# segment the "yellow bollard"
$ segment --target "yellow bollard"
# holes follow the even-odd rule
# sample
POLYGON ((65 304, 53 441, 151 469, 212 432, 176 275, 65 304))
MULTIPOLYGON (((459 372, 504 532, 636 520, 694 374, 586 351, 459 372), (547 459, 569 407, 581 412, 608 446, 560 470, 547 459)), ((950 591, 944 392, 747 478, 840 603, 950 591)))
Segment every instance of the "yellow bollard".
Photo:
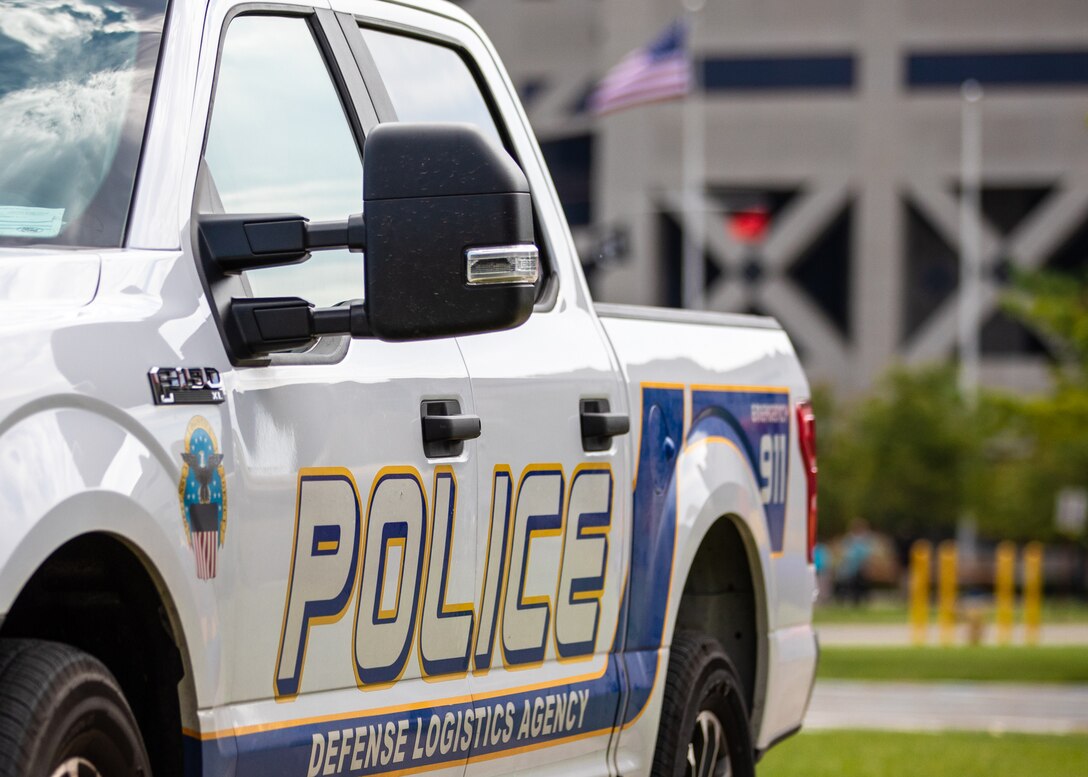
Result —
POLYGON ((909 615, 911 627, 912 643, 916 645, 926 644, 929 621, 930 576, 931 560, 931 544, 926 540, 918 540, 911 546, 910 563, 910 598, 909 615))
POLYGON ((1032 541, 1025 546, 1023 557, 1024 568, 1023 601, 1023 613, 1025 632, 1025 642, 1030 645, 1038 645, 1041 620, 1042 576, 1043 547, 1040 542, 1032 541))
POLYGON ((946 646, 952 644, 954 640, 956 599, 957 591, 957 555, 955 542, 947 539, 938 546, 938 619, 940 643, 946 646))
POLYGON ((1002 646, 1011 643, 1014 621, 1014 594, 1016 550, 1013 542, 1003 541, 997 546, 995 561, 995 590, 994 594, 996 613, 996 642, 1002 646))

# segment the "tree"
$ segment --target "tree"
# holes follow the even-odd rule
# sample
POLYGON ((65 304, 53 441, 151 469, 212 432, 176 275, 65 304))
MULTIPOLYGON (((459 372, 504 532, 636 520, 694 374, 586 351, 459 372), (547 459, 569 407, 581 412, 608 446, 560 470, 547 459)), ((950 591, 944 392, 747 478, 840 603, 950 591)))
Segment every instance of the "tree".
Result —
POLYGON ((1054 527, 1055 498, 1062 487, 1088 487, 1088 274, 1078 277, 1041 273, 1020 276, 1006 301, 1006 309, 1046 340, 1060 356, 1051 393, 1030 398, 991 390, 981 392, 976 404, 967 404, 958 390, 954 365, 891 369, 871 394, 854 401, 836 401, 824 390, 814 395, 819 427, 820 533, 825 538, 844 533, 855 516, 867 519, 874 528, 906 541, 922 536, 935 538, 953 535, 959 517, 968 511, 976 517, 981 535, 994 539, 1054 541, 1060 539, 1054 527))
POLYGON ((915 370, 900 368, 890 371, 872 395, 854 405, 836 407, 825 401, 832 423, 821 425, 820 445, 821 489, 820 501, 821 521, 825 536, 842 532, 854 517, 866 518, 874 528, 905 540, 916 536, 951 533, 972 492, 967 483, 977 446, 970 411, 958 393, 954 371, 946 365, 915 370), (827 435, 822 434, 825 426, 831 426, 827 435))
POLYGON ((1048 396, 1010 401, 1006 434, 1018 437, 1022 443, 1020 462, 1005 461, 1001 467, 1008 477, 994 480, 988 507, 1006 535, 1015 538, 1028 534, 1035 539, 1057 539, 1053 519, 1057 492, 1066 487, 1088 488, 1088 273, 1077 276, 1050 272, 1019 275, 1013 292, 1006 298, 1006 309, 1046 339, 1061 360, 1054 373, 1054 391, 1048 396))
POLYGON ((1047 339, 1057 352, 1062 364, 1057 377, 1059 382, 1088 383, 1088 272, 1077 275, 1052 272, 1037 272, 1018 274, 1013 292, 1006 295, 1005 309, 1047 339))

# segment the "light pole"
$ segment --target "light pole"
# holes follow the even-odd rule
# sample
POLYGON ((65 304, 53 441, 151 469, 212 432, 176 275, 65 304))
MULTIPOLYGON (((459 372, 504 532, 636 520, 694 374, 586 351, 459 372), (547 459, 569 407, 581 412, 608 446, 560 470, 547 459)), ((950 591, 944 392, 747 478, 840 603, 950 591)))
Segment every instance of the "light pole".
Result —
MULTIPOLYGON (((978 398, 980 352, 981 272, 981 165, 982 161, 981 114, 982 87, 975 79, 969 79, 961 86, 961 181, 960 204, 960 296, 958 312, 959 382, 960 391, 970 410, 976 409, 978 398)), ((964 561, 973 565, 977 555, 977 524, 973 512, 966 507, 960 517, 957 528, 957 546, 964 561)))
POLYGON ((960 252, 960 292, 958 314, 959 388, 966 401, 973 407, 977 399, 979 379, 980 346, 979 341, 981 298, 981 164, 982 160, 981 115, 982 88, 976 80, 970 79, 962 84, 961 131, 960 252))

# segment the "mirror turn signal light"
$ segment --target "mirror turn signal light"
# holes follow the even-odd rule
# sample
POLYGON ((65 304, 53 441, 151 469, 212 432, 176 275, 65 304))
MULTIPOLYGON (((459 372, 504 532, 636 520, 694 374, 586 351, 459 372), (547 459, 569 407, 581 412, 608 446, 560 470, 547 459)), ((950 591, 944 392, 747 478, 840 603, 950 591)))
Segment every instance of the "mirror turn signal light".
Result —
POLYGON ((469 286, 475 286, 501 284, 535 284, 539 277, 539 252, 537 246, 530 244, 516 244, 518 245, 481 247, 466 250, 466 281, 469 286))

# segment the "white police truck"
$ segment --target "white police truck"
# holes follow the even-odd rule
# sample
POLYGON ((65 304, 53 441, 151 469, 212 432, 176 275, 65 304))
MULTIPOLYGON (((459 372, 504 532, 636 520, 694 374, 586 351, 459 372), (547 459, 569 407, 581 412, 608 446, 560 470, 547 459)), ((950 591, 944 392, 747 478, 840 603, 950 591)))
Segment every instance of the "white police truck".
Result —
POLYGON ((593 305, 540 151, 496 53, 475 23, 455 6, 429 0, 0 0, 0 522, 0 775, 284 775, 295 777, 383 775, 750 775, 760 754, 801 725, 818 653, 811 623, 816 472, 810 392, 788 338, 771 319, 593 305))

